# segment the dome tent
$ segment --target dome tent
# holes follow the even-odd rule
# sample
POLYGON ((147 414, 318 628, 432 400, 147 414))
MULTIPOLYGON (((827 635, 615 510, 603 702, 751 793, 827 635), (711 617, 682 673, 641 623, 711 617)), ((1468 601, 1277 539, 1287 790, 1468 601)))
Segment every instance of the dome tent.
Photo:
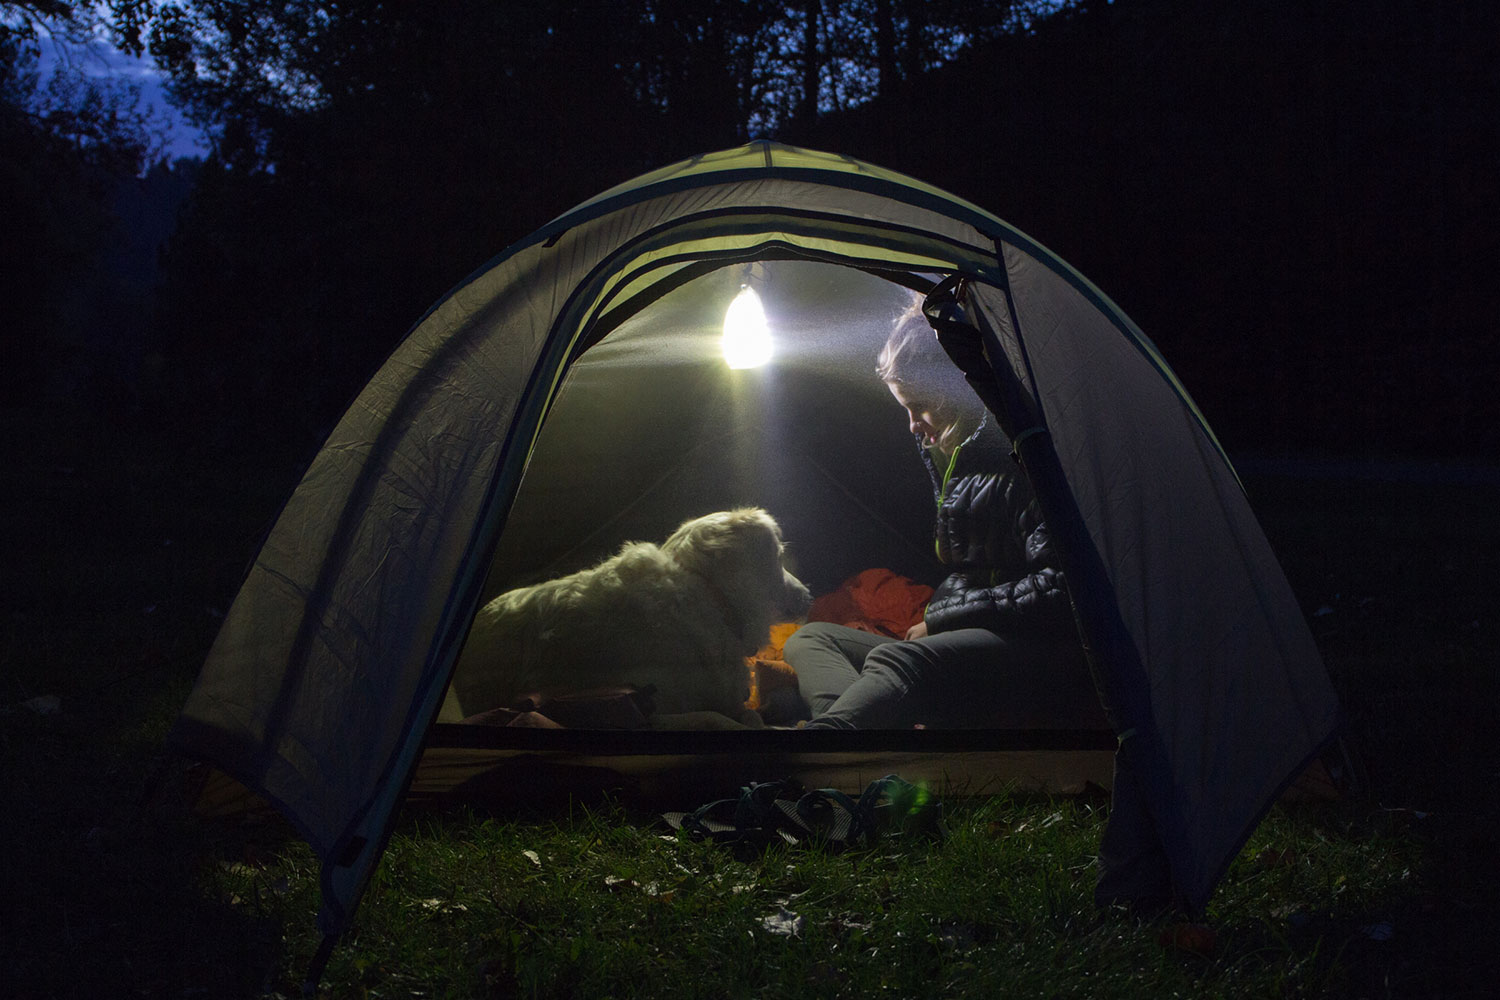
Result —
MULTIPOLYGON (((859 301, 889 319, 903 286, 928 291, 929 314, 1016 445, 1058 544, 1103 703, 1127 767, 1105 837, 1139 839, 1141 856, 1162 860, 1178 898, 1199 908, 1276 794, 1332 736, 1339 710, 1306 624, 1224 453, 1153 344, 1104 295, 1042 246, 982 209, 902 175, 836 155, 759 142, 677 163, 607 191, 551 222, 474 273, 423 316, 350 407, 288 501, 234 602, 168 743, 273 801, 321 856, 325 947, 347 927, 437 718, 465 632, 482 598, 507 584, 606 553, 616 536, 660 539, 671 524, 729 500, 759 502, 777 515, 815 591, 847 570, 888 563, 920 575, 930 499, 895 470, 919 471, 894 403, 867 419, 857 405, 874 380, 869 342, 834 334, 873 328, 828 304, 859 301), (763 279, 829 311, 806 322, 805 342, 838 345, 828 353, 790 351, 763 370, 730 377, 702 363, 701 338, 671 336, 675 314, 686 328, 714 300, 718 317, 738 281, 763 279), (622 395, 589 389, 619 382, 622 395)), ((990 745, 980 733, 757 733, 613 734, 597 731, 544 734, 594 754, 631 744, 640 752, 867 751, 877 742, 942 749, 990 745)))

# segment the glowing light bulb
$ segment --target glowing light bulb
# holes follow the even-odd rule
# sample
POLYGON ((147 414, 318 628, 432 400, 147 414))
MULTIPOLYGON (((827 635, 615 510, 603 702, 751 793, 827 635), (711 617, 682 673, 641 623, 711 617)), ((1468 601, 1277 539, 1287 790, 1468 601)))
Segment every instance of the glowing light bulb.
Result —
POLYGON ((743 369, 761 366, 769 361, 772 353, 772 343, 769 328, 761 302, 754 290, 747 285, 743 287, 727 309, 724 322, 723 351, 727 363, 731 369, 743 369))

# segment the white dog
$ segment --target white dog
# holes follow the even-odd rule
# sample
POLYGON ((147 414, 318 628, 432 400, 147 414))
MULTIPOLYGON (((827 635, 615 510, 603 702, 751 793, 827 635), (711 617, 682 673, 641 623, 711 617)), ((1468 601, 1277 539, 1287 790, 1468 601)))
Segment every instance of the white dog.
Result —
POLYGON ((750 685, 746 659, 766 643, 773 622, 800 619, 812 601, 808 589, 780 564, 784 546, 778 524, 764 509, 746 508, 709 514, 683 523, 662 545, 633 541, 599 565, 562 578, 501 594, 480 609, 459 660, 441 718, 446 722, 531 697, 553 696, 618 686, 653 687, 656 710, 660 715, 712 711, 740 721, 750 685))

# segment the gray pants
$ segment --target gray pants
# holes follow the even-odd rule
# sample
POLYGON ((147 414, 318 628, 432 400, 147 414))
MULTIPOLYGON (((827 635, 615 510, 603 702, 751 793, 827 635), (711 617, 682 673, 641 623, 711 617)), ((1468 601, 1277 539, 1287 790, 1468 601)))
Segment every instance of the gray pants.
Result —
POLYGON ((981 629, 954 630, 914 640, 896 640, 833 623, 815 622, 802 627, 785 643, 784 657, 797 671, 799 690, 813 712, 808 727, 848 729, 909 728, 918 724, 936 728, 1103 728, 1105 722, 1080 644, 1074 639, 1050 637, 1006 637, 981 629))

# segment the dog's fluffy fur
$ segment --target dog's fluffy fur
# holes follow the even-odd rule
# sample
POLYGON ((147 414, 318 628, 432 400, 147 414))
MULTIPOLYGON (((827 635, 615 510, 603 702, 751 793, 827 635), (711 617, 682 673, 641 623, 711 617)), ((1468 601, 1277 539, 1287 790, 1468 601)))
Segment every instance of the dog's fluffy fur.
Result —
POLYGON ((654 687, 658 714, 712 711, 740 720, 748 694, 749 674, 745 660, 763 646, 775 621, 800 619, 810 604, 809 590, 780 564, 783 548, 779 526, 764 509, 747 508, 708 514, 684 523, 661 545, 633 541, 599 565, 563 578, 501 594, 480 609, 458 662, 443 719, 454 719, 523 700, 619 686, 654 687))

